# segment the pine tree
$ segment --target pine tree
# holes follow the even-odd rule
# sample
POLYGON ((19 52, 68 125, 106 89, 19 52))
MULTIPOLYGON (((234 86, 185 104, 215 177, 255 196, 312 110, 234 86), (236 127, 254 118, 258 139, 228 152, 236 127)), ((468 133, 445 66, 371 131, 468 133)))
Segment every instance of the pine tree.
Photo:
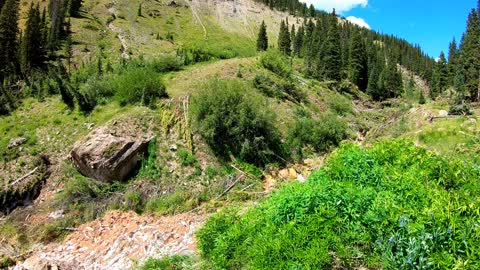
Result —
POLYGON ((71 72, 71 66, 73 55, 73 44, 71 35, 68 35, 65 42, 65 57, 67 61, 68 74, 69 73, 71 72))
POLYGON ((467 92, 472 100, 479 100, 480 98, 480 35, 480 18, 477 10, 473 9, 472 10, 469 15, 467 23, 467 29, 462 39, 460 47, 459 66, 463 69, 465 78, 465 87, 467 92))
POLYGON ((456 69, 458 68, 458 50, 455 38, 453 38, 453 39, 449 46, 448 65, 448 77, 449 75, 448 81, 448 85, 453 86, 454 84, 455 77, 456 73, 456 69))
POLYGON ((310 17, 313 17, 311 18, 315 17, 315 9, 312 3, 309 7, 309 13, 310 17))
POLYGON ((264 21, 263 20, 258 34, 257 43, 257 50, 260 51, 264 51, 268 49, 268 42, 267 29, 264 21))
POLYGON ((65 4, 63 0, 50 0, 48 9, 50 18, 50 27, 48 39, 48 48, 52 51, 56 50, 60 43, 61 38, 64 33, 63 31, 63 27, 65 16, 67 6, 65 4))
POLYGON ((323 74, 325 79, 330 80, 336 81, 340 81, 341 77, 341 55, 340 46, 341 48, 340 40, 340 36, 338 26, 338 20, 334 10, 331 16, 331 19, 326 41, 325 41, 322 60, 324 67, 323 74))
POLYGON ((0 15, 0 80, 4 80, 5 76, 13 74, 17 71, 18 65, 18 44, 17 40, 18 30, 18 4, 17 0, 6 0, 2 8, 0 15))
POLYGON ((299 56, 297 57, 302 57, 302 48, 304 37, 304 27, 302 26, 300 26, 298 31, 297 32, 297 33, 293 42, 293 51, 294 55, 299 56))
POLYGON ((0 0, 0 12, 5 2, 5 0, 0 0))
POLYGON ((358 86, 362 91, 366 90, 368 82, 368 61, 366 53, 366 50, 360 31, 356 30, 352 38, 350 43, 349 56, 349 61, 348 72, 350 81, 358 86))
POLYGON ((44 48, 42 27, 40 11, 38 4, 35 8, 32 2, 28 15, 26 26, 21 45, 20 52, 20 57, 21 69, 24 74, 29 74, 32 69, 37 67, 41 67, 45 58, 45 52, 44 48))
POLYGON ((290 35, 288 27, 284 21, 282 20, 280 25, 280 29, 278 41, 278 47, 281 52, 287 55, 289 55, 291 52, 291 46, 290 35))

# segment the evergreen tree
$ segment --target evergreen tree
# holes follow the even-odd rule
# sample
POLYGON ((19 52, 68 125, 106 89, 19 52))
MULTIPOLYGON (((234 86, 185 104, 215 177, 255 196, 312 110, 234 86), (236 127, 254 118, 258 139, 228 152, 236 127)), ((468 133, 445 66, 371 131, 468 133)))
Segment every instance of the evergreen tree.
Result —
POLYGON ((263 20, 258 34, 257 43, 257 50, 260 51, 264 51, 268 49, 268 42, 267 29, 264 21, 263 20))
POLYGON ((368 82, 368 61, 367 57, 366 50, 361 34, 358 29, 354 34, 352 40, 351 38, 349 53, 349 61, 348 72, 350 81, 358 86, 362 91, 366 90, 368 82))
POLYGON ((65 57, 67 61, 68 74, 69 73, 71 72, 71 66, 73 55, 73 44, 71 35, 68 35, 65 42, 65 57))
POLYGON ((282 20, 280 25, 280 29, 278 41, 278 47, 281 52, 287 55, 289 55, 291 51, 291 46, 290 35, 288 27, 286 23, 282 20))
POLYGON ((298 31, 297 32, 297 33, 293 42, 293 49, 294 55, 299 56, 297 57, 302 57, 302 48, 304 37, 304 27, 302 26, 300 26, 298 31))
POLYGON ((340 40, 340 36, 338 26, 338 20, 334 10, 331 16, 331 19, 329 29, 322 54, 323 54, 322 60, 324 67, 323 74, 325 79, 329 80, 340 81, 341 77, 341 55, 340 46, 341 48, 340 40))
POLYGON ((315 17, 315 9, 312 3, 309 7, 309 13, 310 17, 313 17, 311 18, 315 17))
POLYGON ((5 2, 5 0, 0 0, 0 12, 5 2))
POLYGON ((48 39, 48 47, 52 52, 58 48, 61 38, 64 34, 63 27, 65 16, 67 6, 63 0, 50 0, 49 3, 49 10, 48 8, 50 19, 50 27, 48 39))
POLYGON ((18 65, 18 44, 17 40, 18 30, 18 4, 17 0, 7 0, 4 4, 0 13, 0 81, 8 75, 13 75, 17 71, 18 65))
POLYGON ((458 67, 458 50, 455 38, 453 38, 453 39, 449 46, 448 65, 448 85, 454 86, 454 79, 456 74, 456 70, 458 67))
POLYGON ((480 18, 477 10, 473 9, 472 10, 469 15, 467 23, 467 29, 462 40, 460 47, 459 65, 463 70, 464 74, 466 91, 472 100, 480 100, 480 29, 480 18))
POLYGON ((29 74, 32 69, 42 66, 45 58, 45 52, 43 40, 43 34, 41 18, 39 6, 34 7, 32 2, 32 4, 29 11, 24 34, 23 37, 20 50, 20 57, 21 69, 24 74, 29 74))

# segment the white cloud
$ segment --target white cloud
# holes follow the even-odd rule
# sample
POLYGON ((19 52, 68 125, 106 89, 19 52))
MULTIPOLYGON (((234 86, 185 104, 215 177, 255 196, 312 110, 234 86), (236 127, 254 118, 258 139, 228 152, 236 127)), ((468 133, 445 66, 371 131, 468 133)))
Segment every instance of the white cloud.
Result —
POLYGON ((364 28, 371 29, 370 25, 364 20, 364 19, 353 16, 350 16, 345 19, 349 21, 352 23, 364 28))
POLYGON ((313 4, 316 9, 323 10, 329 12, 330 12, 335 8, 337 13, 341 14, 340 13, 348 11, 355 7, 359 6, 366 7, 368 4, 368 0, 301 0, 304 2, 308 5, 313 4))

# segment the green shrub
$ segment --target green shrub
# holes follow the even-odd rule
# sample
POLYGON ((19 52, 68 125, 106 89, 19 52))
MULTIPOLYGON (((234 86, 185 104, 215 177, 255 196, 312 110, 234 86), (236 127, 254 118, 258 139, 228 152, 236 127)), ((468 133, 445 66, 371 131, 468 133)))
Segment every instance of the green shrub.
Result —
POLYGON ((157 179, 161 177, 161 168, 157 163, 157 139, 153 138, 149 143, 147 151, 147 155, 142 161, 141 168, 138 174, 140 177, 144 177, 152 179, 157 179))
POLYGON ((327 151, 330 147, 337 146, 340 142, 348 137, 348 127, 345 122, 334 115, 328 114, 320 116, 320 119, 316 120, 304 117, 297 120, 289 132, 288 137, 288 142, 292 151, 298 155, 298 157, 303 157, 303 148, 310 145, 315 151, 320 152, 327 151))
POLYGON ((161 259, 158 259, 150 258, 138 269, 141 270, 180 270, 188 268, 191 265, 190 258, 186 256, 182 256, 176 255, 174 256, 168 256, 161 259))
POLYGON ((148 65, 154 70, 159 73, 169 72, 173 71, 177 71, 181 70, 183 65, 182 64, 181 60, 177 57, 172 55, 166 55, 154 59, 149 62, 148 65))
POLYGON ((187 166, 196 165, 196 167, 198 166, 198 162, 194 154, 193 154, 188 150, 186 149, 182 149, 178 151, 178 155, 180 158, 182 162, 182 166, 187 166))
POLYGON ((450 106, 449 110, 449 114, 452 115, 472 115, 473 113, 471 110, 470 106, 467 104, 461 104, 459 105, 454 105, 450 106))
POLYGON ((445 160, 409 142, 397 141, 381 142, 366 150, 354 144, 343 144, 326 162, 322 169, 312 174, 306 183, 291 183, 284 186, 264 201, 242 214, 231 210, 225 210, 212 216, 197 234, 201 255, 211 263, 215 269, 325 269, 333 267, 354 269, 360 266, 378 269, 453 269, 461 263, 465 269, 476 269, 480 267, 479 259, 480 248, 477 244, 480 240, 480 228, 476 225, 480 216, 480 191, 476 188, 480 174, 477 167, 451 160, 445 160))
POLYGON ((277 155, 283 155, 279 134, 275 126, 275 114, 268 110, 265 102, 243 83, 234 80, 228 81, 214 79, 208 83, 193 97, 191 107, 194 123, 199 132, 215 153, 220 157, 227 159, 232 155, 252 164, 263 165, 277 159, 277 155))
POLYGON ((262 66, 280 76, 284 78, 289 78, 292 72, 291 66, 288 61, 288 60, 282 53, 277 50, 268 50, 268 51, 262 54, 260 58, 260 62, 262 66))
POLYGON ((140 215, 143 211, 144 205, 142 195, 142 193, 138 191, 133 191, 126 193, 124 197, 125 201, 124 209, 126 210, 130 210, 134 211, 140 215))
POLYGON ((275 83, 270 77, 263 74, 260 74, 256 75, 253 81, 253 84, 255 88, 259 90, 264 94, 269 97, 281 99, 283 98, 283 94, 279 89, 275 87, 275 83))
POLYGON ((115 90, 115 94, 116 98, 120 103, 122 105, 140 103, 146 105, 151 105, 159 98, 167 97, 166 89, 158 74, 151 70, 147 69, 136 68, 134 69, 128 69, 118 75, 114 76, 112 83, 115 90))

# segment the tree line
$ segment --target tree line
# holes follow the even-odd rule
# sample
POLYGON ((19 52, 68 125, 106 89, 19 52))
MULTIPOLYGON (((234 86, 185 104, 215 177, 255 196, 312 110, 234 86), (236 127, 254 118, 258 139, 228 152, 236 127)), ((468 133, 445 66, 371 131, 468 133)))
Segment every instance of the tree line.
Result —
POLYGON ((480 102, 480 1, 478 1, 477 9, 473 8, 468 16, 466 30, 463 34, 459 44, 458 44, 454 37, 450 44, 447 58, 444 52, 440 53, 434 68, 432 79, 430 83, 431 93, 431 97, 435 98, 446 93, 450 88, 450 94, 454 93, 453 99, 455 103, 459 104, 472 101, 480 102))
POLYGON ((0 113, 6 113, 15 107, 15 100, 22 95, 19 90, 18 84, 21 79, 27 84, 31 84, 43 74, 47 74, 59 70, 59 64, 56 63, 64 56, 57 52, 64 45, 66 39, 70 33, 70 22, 69 17, 78 15, 83 0, 49 0, 48 4, 48 8, 41 9, 39 4, 31 4, 28 10, 25 26, 21 30, 18 23, 19 19, 19 0, 0 0, 0 102, 0 113))
MULTIPOLYGON (((376 100, 382 100, 402 95, 403 85, 401 71, 399 65, 403 66, 430 81, 435 65, 434 60, 421 51, 419 46, 410 44, 405 40, 392 36, 382 34, 360 27, 338 17, 334 10, 331 14, 316 11, 314 16, 303 17, 303 23, 296 29, 294 24, 290 27, 288 19, 281 22, 277 47, 283 54, 304 59, 304 65, 303 72, 308 76, 324 81, 340 82, 347 79, 369 94, 376 100)), ((258 38, 257 49, 264 50, 268 47, 260 44, 269 44, 264 23, 262 22, 258 38)))

